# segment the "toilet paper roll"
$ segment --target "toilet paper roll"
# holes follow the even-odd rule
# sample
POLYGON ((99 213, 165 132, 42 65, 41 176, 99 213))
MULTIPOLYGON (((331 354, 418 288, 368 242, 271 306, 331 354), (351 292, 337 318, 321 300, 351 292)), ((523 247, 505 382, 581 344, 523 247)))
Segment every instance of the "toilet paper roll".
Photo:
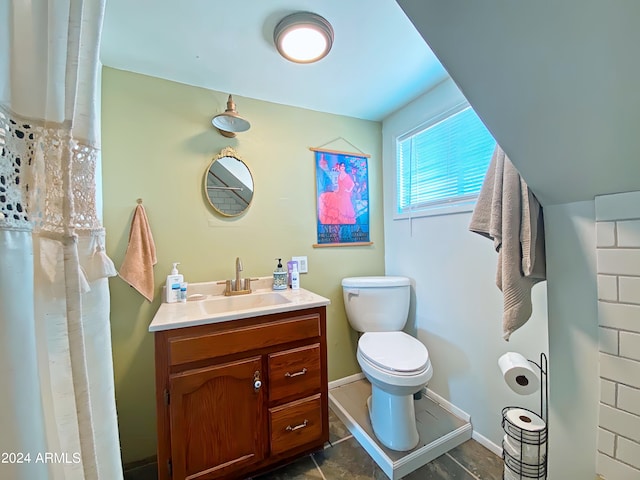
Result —
POLYGON ((503 441, 503 447, 510 456, 517 461, 526 463, 532 465, 544 464, 546 447, 546 442, 544 442, 539 445, 530 444, 518 441, 508 435, 505 435, 503 441))
POLYGON ((530 444, 540 444, 546 441, 546 423, 542 418, 529 410, 518 408, 511 408, 505 413, 506 422, 504 422, 504 429, 506 433, 517 441, 530 444))
POLYGON ((537 392, 540 385, 540 381, 530 362, 519 353, 511 352, 507 352, 499 358, 498 364, 504 379, 508 386, 515 392, 521 395, 528 395, 537 392))
POLYGON ((517 473, 509 468, 510 467, 504 466, 503 480, 520 480, 520 474, 517 473))

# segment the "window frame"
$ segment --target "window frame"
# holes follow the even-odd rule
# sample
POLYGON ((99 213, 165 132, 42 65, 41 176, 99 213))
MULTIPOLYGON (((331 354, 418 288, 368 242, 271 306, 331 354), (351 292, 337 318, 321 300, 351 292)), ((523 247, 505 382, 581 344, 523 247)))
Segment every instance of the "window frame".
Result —
POLYGON ((479 193, 463 198, 459 198, 448 203, 435 203, 432 205, 424 204, 419 207, 413 206, 407 207, 401 212, 399 206, 399 193, 398 189, 399 177, 403 173, 399 171, 398 155, 400 143, 408 138, 426 130, 439 123, 444 121, 448 118, 457 114, 468 108, 473 108, 468 101, 464 101, 436 115, 404 132, 394 136, 394 169, 395 173, 394 184, 394 200, 393 220, 401 220, 419 217, 428 217, 472 212, 475 206, 479 193))

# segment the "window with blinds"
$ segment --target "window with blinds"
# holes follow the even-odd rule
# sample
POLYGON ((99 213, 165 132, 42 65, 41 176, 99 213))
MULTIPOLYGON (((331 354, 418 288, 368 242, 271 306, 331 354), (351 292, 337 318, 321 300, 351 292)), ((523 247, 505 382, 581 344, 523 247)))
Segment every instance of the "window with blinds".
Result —
POLYGON ((401 214, 416 211, 473 205, 480 190, 494 150, 497 143, 472 108, 468 106, 457 112, 398 138, 396 151, 397 159, 397 213, 401 214))

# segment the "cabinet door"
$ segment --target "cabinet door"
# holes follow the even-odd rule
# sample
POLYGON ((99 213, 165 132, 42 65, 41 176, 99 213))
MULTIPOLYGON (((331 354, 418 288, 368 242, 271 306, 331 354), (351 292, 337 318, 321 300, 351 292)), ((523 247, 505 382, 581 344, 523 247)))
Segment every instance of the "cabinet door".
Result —
POLYGON ((170 400, 171 448, 173 472, 173 480, 194 479, 211 479, 230 474, 235 470, 263 459, 266 451, 266 423, 263 417, 264 407, 264 387, 256 388, 256 380, 262 381, 262 361, 260 356, 214 366, 186 371, 170 376, 170 400))

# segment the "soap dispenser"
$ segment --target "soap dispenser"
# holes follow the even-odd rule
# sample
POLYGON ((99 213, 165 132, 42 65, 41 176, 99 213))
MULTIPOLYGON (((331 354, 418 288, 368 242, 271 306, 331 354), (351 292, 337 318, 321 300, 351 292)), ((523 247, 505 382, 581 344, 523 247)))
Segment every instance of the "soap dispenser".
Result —
POLYGON ((167 277, 165 286, 166 294, 166 303, 174 303, 179 301, 180 291, 181 285, 184 281, 183 275, 178 272, 177 266, 180 262, 174 262, 172 268, 171 273, 167 277))
POLYGON ((273 273, 273 290, 286 290, 287 288, 288 273, 283 267, 281 262, 281 258, 277 258, 278 262, 277 266, 273 273))

